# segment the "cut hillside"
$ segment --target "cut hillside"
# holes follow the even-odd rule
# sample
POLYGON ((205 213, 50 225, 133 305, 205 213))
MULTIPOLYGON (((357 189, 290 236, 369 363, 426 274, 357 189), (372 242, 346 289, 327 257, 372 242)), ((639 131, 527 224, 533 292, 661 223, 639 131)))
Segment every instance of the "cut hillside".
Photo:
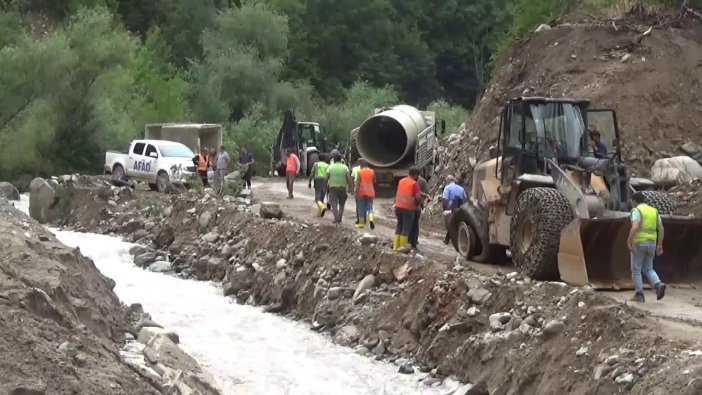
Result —
MULTIPOLYGON (((592 108, 611 108, 616 111, 622 139, 624 158, 635 175, 647 176, 655 159, 685 154, 680 147, 687 142, 702 143, 702 98, 699 93, 702 74, 702 25, 696 20, 682 18, 653 28, 649 35, 642 36, 652 25, 641 22, 611 22, 591 24, 566 24, 535 33, 515 47, 499 69, 470 122, 460 136, 450 138, 439 175, 456 174, 469 184, 474 163, 487 158, 489 146, 495 144, 501 107, 511 98, 521 96, 576 97, 590 99, 592 108)), ((441 183, 444 177, 437 177, 435 182, 441 183)))

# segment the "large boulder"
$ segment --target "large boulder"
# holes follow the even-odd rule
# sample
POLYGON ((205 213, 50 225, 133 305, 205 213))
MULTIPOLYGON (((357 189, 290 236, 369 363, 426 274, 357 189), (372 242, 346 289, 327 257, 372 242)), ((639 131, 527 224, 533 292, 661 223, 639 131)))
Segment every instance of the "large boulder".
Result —
POLYGON ((62 196, 59 185, 54 181, 48 181, 42 178, 35 178, 29 185, 30 200, 29 203, 29 213, 32 218, 43 224, 55 222, 60 219, 62 215, 62 205, 60 203, 62 196))
POLYGON ((283 215, 282 209, 278 203, 270 202, 262 202, 260 208, 259 212, 261 217, 267 219, 282 219, 283 215))
POLYGON ((6 199, 11 200, 20 200, 20 194, 13 184, 6 182, 0 182, 0 196, 4 196, 6 199))
POLYGON ((684 183, 688 183, 696 179, 702 179, 702 165, 693 159, 687 156, 679 156, 670 158, 660 159, 655 162, 651 171, 651 177, 652 181, 659 185, 666 186, 670 186, 684 183))

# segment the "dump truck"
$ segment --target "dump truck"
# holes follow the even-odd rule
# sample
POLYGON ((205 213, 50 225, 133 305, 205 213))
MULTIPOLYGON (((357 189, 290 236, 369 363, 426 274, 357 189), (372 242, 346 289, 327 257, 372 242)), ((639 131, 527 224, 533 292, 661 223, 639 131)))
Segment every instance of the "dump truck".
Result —
POLYGON ((446 224, 453 245, 460 254, 472 261, 498 263, 505 261, 507 249, 518 272, 540 280, 561 280, 574 285, 589 284, 597 289, 632 289, 629 253, 626 242, 630 227, 631 193, 642 190, 648 203, 658 210, 665 228, 664 253, 653 262, 658 272, 666 282, 682 282, 695 279, 702 274, 702 219, 675 216, 675 203, 663 192, 655 191, 653 181, 631 177, 626 164, 622 161, 621 140, 615 112, 609 109, 589 109, 589 100, 521 97, 509 101, 502 110, 497 147, 489 159, 474 168, 469 200, 447 217, 446 224), (597 158, 590 145, 588 130, 598 130, 608 150, 606 157, 597 158))
POLYGON ((187 146, 194 152, 200 152, 201 147, 210 149, 213 148, 217 149, 222 145, 223 139, 222 124, 179 123, 160 123, 158 124, 149 124, 145 125, 144 139, 149 140, 164 140, 181 143, 187 146))
POLYGON ((284 160, 284 153, 287 149, 291 149, 298 155, 300 162, 301 173, 308 177, 314 165, 321 153, 329 153, 332 146, 324 135, 322 126, 316 122, 307 122, 297 121, 293 109, 289 109, 284 112, 283 123, 274 143, 270 146, 271 154, 271 173, 284 177, 286 164, 284 160))
POLYGON ((399 179, 407 175, 411 167, 419 167, 423 178, 430 179, 437 164, 438 135, 445 132, 445 121, 438 122, 434 111, 421 111, 409 105, 398 105, 393 107, 377 108, 372 116, 368 118, 357 128, 353 129, 350 133, 347 151, 347 161, 352 165, 360 158, 365 159, 375 170, 377 183, 384 184, 394 187, 399 179))

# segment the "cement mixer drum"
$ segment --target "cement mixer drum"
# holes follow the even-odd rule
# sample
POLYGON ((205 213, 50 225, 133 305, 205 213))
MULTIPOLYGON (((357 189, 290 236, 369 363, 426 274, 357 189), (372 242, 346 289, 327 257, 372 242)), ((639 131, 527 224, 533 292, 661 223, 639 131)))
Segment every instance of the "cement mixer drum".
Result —
POLYGON ((372 165, 376 167, 390 167, 403 164, 405 162, 410 162, 414 159, 414 155, 419 135, 428 128, 433 128, 433 116, 429 125, 421 112, 412 106, 406 105, 398 105, 373 115, 361 124, 356 139, 357 152, 372 165))

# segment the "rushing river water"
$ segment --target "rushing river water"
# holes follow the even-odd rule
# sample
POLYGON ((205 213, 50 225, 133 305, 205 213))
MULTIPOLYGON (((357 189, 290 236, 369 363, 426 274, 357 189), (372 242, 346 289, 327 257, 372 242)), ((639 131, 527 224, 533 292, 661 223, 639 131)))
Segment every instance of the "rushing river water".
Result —
MULTIPOLYGON (((304 325, 273 315, 264 313, 258 308, 239 305, 222 296, 222 289, 210 283, 187 280, 143 270, 133 265, 127 250, 133 245, 109 236, 51 229, 64 244, 80 248, 81 252, 92 259, 103 274, 115 280, 115 292, 124 303, 141 303, 157 323, 180 334, 181 346, 201 363, 217 380, 225 394, 307 395, 330 394, 441 394, 445 389, 425 386, 419 381, 420 375, 401 375, 394 365, 374 361, 356 354, 350 349, 334 345, 326 337, 311 331, 304 325)), ((23 195, 18 208, 28 212, 27 197, 23 195)))

